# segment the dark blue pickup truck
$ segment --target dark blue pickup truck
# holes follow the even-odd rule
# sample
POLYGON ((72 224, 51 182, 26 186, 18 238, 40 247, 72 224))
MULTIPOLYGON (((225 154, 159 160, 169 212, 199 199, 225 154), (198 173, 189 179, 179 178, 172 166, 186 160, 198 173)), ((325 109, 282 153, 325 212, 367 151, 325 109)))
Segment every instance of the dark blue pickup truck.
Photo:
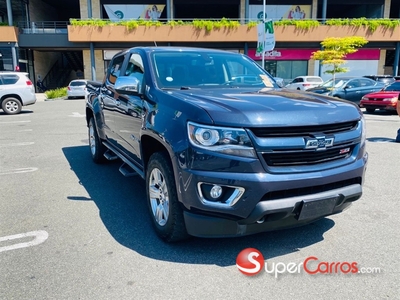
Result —
POLYGON ((271 76, 246 55, 224 51, 194 48, 164 47, 135 47, 116 54, 111 61, 102 84, 89 81, 86 114, 91 154, 95 163, 116 159, 121 161, 120 171, 124 176, 139 175, 145 180, 147 193, 146 201, 156 233, 165 241, 177 241, 189 236, 208 237, 225 237, 245 235, 302 225, 342 211, 361 196, 367 161, 365 123, 362 113, 357 106, 347 101, 305 92, 285 90, 279 87, 271 76))

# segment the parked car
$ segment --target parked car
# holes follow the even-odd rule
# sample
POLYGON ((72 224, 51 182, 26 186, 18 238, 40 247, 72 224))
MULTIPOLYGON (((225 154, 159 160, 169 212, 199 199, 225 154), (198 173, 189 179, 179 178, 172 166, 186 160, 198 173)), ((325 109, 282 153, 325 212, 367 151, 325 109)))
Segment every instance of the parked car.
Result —
POLYGON ((72 80, 69 84, 67 88, 67 93, 68 99, 75 98, 85 98, 87 94, 87 90, 86 88, 87 80, 77 79, 76 80, 72 80))
POLYGON ((365 108, 367 112, 372 113, 377 109, 392 111, 396 111, 396 108, 400 92, 400 80, 394 82, 391 84, 386 86, 380 91, 372 93, 367 94, 363 96, 359 106, 365 108))
POLYGON ((295 78, 294 77, 293 81, 286 85, 285 88, 297 90, 307 90, 311 88, 317 87, 323 83, 323 79, 321 77, 317 76, 299 76, 295 78))
POLYGON ((27 73, 23 72, 1 71, 0 74, 0 106, 4 113, 9 114, 17 114, 21 112, 23 106, 31 105, 36 102, 35 88, 32 82, 29 78, 27 73))
POLYGON ((306 90, 309 92, 317 93, 351 101, 358 104, 363 96, 369 93, 379 91, 386 85, 384 83, 367 78, 363 77, 335 77, 335 80, 331 79, 325 82, 318 87, 313 88, 306 90))
POLYGON ((393 83, 396 79, 395 80, 394 76, 388 75, 364 75, 363 77, 371 79, 377 81, 385 83, 386 85, 389 84, 393 83))

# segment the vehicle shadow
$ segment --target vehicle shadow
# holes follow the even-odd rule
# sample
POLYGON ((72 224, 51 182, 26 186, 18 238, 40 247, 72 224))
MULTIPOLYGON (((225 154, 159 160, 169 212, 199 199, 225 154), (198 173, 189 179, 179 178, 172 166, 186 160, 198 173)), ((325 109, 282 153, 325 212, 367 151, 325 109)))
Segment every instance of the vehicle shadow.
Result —
POLYGON ((375 110, 375 111, 370 113, 364 110, 363 113, 363 114, 368 115, 387 116, 386 115, 388 116, 397 115, 397 114, 396 110, 389 110, 391 111, 385 110, 375 110))
POLYGON ((371 137, 366 139, 368 140, 366 141, 377 143, 386 143, 391 142, 395 143, 396 141, 396 140, 392 138, 382 137, 371 137))
POLYGON ((17 116, 19 115, 30 114, 34 112, 31 110, 22 109, 18 114, 10 114, 12 115, 7 114, 0 110, 0 115, 11 116, 17 116))
POLYGON ((77 195, 71 195, 67 198, 72 201, 92 201, 97 205, 101 219, 108 231, 118 243, 147 257, 159 260, 195 264, 211 264, 221 266, 227 266, 234 265, 236 257, 241 250, 250 247, 260 250, 267 259, 298 251, 303 248, 322 241, 324 233, 334 226, 334 221, 327 218, 322 219, 312 224, 297 228, 266 233, 236 238, 215 238, 211 239, 199 238, 191 238, 182 242, 169 244, 164 242, 157 237, 153 230, 145 199, 145 181, 140 177, 124 177, 118 170, 120 165, 119 161, 109 162, 103 165, 97 165, 92 162, 89 151, 88 146, 73 146, 62 149, 71 169, 76 175, 80 183, 90 195, 90 199, 77 195))

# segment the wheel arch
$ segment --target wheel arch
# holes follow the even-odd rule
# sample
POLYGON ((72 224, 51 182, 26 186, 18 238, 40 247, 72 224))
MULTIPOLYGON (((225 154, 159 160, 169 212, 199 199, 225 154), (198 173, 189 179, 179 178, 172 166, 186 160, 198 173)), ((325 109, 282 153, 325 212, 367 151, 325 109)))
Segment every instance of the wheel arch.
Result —
POLYGON ((0 105, 4 99, 5 100, 9 98, 16 98, 21 104, 22 106, 23 104, 23 102, 21 98, 18 94, 7 94, 3 96, 0 99, 0 105))
POLYGON ((147 135, 143 135, 141 139, 141 147, 142 159, 144 171, 146 173, 147 168, 149 160, 152 155, 157 152, 166 152, 171 163, 172 168, 173 167, 172 158, 172 156, 166 145, 165 145, 160 141, 151 136, 147 135))
POLYGON ((86 122, 87 126, 89 126, 89 122, 91 117, 93 117, 96 125, 97 132, 99 136, 102 140, 106 139, 106 135, 104 131, 104 120, 102 110, 100 106, 100 103, 97 96, 92 95, 88 95, 88 99, 86 102, 86 122))

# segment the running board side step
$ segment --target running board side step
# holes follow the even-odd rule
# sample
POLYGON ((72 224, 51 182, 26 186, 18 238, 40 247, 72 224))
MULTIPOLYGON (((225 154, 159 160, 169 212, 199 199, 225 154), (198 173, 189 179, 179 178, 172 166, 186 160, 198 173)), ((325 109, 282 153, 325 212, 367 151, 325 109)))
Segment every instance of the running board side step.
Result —
POLYGON ((143 169, 136 165, 134 163, 121 153, 112 144, 105 141, 103 143, 107 148, 108 149, 105 153, 104 155, 108 160, 121 159, 123 163, 122 164, 119 169, 119 170, 123 175, 127 177, 134 176, 138 175, 144 179, 145 175, 143 169))
POLYGON ((128 165, 125 163, 124 163, 120 166, 119 171, 126 177, 130 177, 140 175, 128 165))
POLYGON ((118 159, 118 156, 113 153, 115 152, 112 152, 112 151, 108 149, 104 154, 104 157, 108 160, 110 161, 118 159))

